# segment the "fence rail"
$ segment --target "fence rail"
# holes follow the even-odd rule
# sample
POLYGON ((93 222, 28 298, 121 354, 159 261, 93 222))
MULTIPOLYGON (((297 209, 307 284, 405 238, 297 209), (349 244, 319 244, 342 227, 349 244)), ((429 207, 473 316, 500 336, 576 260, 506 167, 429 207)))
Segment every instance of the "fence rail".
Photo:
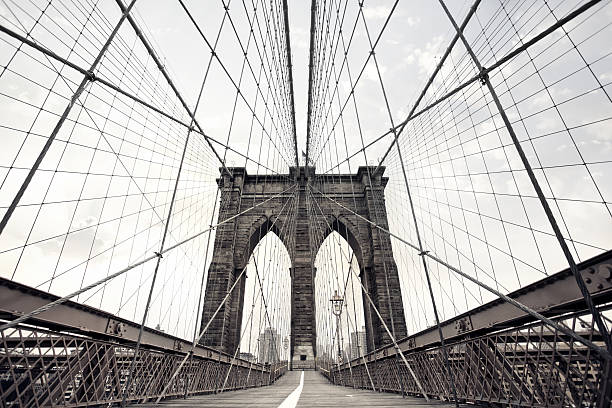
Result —
MULTIPOLYGON (((122 400, 130 364, 134 356, 134 347, 123 344, 29 327, 5 330, 1 333, 3 351, 0 355, 0 393, 3 407, 45 406, 80 406, 117 403, 122 400)), ((180 370, 164 397, 169 398, 263 386, 274 383, 286 370, 285 362, 272 365, 240 364, 195 356, 180 370)), ((144 402, 159 397, 184 356, 182 353, 141 348, 138 352, 132 381, 126 396, 127 402, 144 402)))
MULTIPOLYGON (((497 404, 505 406, 556 407, 608 406, 612 363, 601 356, 594 350, 557 331, 552 330, 542 323, 537 322, 473 338, 468 337, 447 346, 453 377, 447 375, 443 351, 440 346, 404 353, 429 397, 444 400, 452 400, 451 380, 455 383, 458 399, 463 402, 497 404)), ((394 392, 411 395, 421 395, 419 388, 409 373, 407 368, 391 348, 386 356, 372 361, 355 360, 349 365, 336 366, 329 364, 321 372, 334 384, 358 388, 372 389, 372 383, 377 391, 394 392)), ((558 316, 554 320, 594 343, 603 347, 603 337, 594 326, 589 312, 582 312, 558 316)), ((609 328, 612 304, 600 308, 609 328)))
MULTIPOLYGON (((0 331, 0 399, 3 407, 80 406, 120 403, 126 390, 127 376, 134 356, 138 325, 94 308, 68 301, 52 312, 39 315, 29 327, 24 325, 0 331)), ((191 347, 189 342, 155 330, 146 329, 135 362, 132 380, 126 394, 126 401, 133 403, 157 399, 163 393, 165 398, 171 398, 269 385, 275 382, 287 369, 287 363, 264 365, 238 359, 214 349, 198 345, 165 392, 162 391, 170 381, 174 372, 191 347)), ((11 281, 0 279, 0 320, 10 321, 41 303, 53 300, 55 296, 11 281)))
MULTIPOLYGON (((568 268, 507 295, 543 314, 561 327, 565 327, 591 344, 587 345, 508 304, 495 300, 440 324, 446 340, 452 376, 448 374, 443 350, 435 326, 401 340, 398 344, 428 396, 442 400, 453 400, 452 384, 454 380, 458 399, 464 402, 536 407, 568 407, 595 406, 609 408, 612 391, 612 362, 600 352, 605 349, 604 335, 609 337, 612 326, 612 250, 580 263, 578 267, 604 320, 608 333, 602 334, 594 324, 568 268)), ((321 371, 333 384, 420 396, 421 391, 394 347, 389 345, 373 351, 366 355, 341 364, 331 361, 319 361, 321 371)))

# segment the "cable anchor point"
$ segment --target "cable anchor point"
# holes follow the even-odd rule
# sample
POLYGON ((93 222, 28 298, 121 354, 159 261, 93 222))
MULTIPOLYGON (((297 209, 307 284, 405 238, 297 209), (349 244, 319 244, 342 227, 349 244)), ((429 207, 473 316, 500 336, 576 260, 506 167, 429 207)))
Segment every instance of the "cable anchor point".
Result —
POLYGON ((485 67, 482 67, 482 69, 479 75, 479 80, 481 84, 482 85, 486 85, 486 84, 489 79, 488 71, 487 71, 485 67))
POLYGON ((88 70, 86 73, 88 81, 94 82, 96 81, 96 77, 95 73, 91 70, 88 70))
POLYGON ((154 255, 160 259, 164 258, 163 257, 163 254, 160 252, 154 251, 154 255))
POLYGON ((427 255, 430 251, 429 250, 425 250, 418 253, 419 256, 423 256, 427 255))

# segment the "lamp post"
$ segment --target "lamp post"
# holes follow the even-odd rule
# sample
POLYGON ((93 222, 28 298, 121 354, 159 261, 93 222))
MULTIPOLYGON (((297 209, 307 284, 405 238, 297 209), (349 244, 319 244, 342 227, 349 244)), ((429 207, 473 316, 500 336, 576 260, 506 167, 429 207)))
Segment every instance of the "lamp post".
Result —
POLYGON ((343 299, 344 298, 339 295, 335 289, 334 294, 330 300, 332 303, 332 312, 336 317, 337 322, 336 329, 337 333, 336 333, 338 348, 338 361, 341 362, 342 360, 342 356, 340 340, 340 318, 342 313, 343 299))
POLYGON ((284 340, 283 341, 283 348, 285 351, 285 355, 287 354, 287 350, 289 346, 289 341, 288 337, 285 336, 284 340))

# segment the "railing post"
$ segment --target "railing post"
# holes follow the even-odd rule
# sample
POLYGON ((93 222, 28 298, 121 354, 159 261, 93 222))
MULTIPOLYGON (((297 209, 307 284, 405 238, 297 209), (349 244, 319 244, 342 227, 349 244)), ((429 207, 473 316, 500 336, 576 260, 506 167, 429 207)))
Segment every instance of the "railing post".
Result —
POLYGON ((598 408, 607 408, 612 406, 612 360, 607 360, 600 357, 600 364, 602 364, 601 376, 600 379, 601 383, 599 389, 599 395, 597 403, 598 408))

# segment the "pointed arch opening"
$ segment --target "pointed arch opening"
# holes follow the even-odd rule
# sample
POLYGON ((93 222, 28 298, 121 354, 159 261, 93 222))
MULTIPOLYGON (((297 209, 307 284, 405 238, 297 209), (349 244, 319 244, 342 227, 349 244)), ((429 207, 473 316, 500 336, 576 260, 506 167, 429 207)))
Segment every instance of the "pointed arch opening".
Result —
POLYGON ((317 250, 314 262, 315 273, 315 300, 317 343, 317 357, 319 361, 346 362, 366 354, 369 348, 366 333, 366 317, 364 313, 364 301, 361 283, 362 264, 364 266, 364 256, 358 241, 346 223, 335 217, 321 236, 322 240, 317 250), (335 295, 342 299, 342 305, 339 311, 332 300, 335 295))
POLYGON ((288 344, 291 330, 291 308, 286 307, 291 301, 291 286, 290 269, 292 262, 286 243, 281 237, 285 236, 278 223, 268 218, 252 229, 242 261, 247 269, 239 301, 240 316, 240 337, 237 342, 239 357, 245 360, 261 363, 272 363, 288 360, 289 356, 288 344))

